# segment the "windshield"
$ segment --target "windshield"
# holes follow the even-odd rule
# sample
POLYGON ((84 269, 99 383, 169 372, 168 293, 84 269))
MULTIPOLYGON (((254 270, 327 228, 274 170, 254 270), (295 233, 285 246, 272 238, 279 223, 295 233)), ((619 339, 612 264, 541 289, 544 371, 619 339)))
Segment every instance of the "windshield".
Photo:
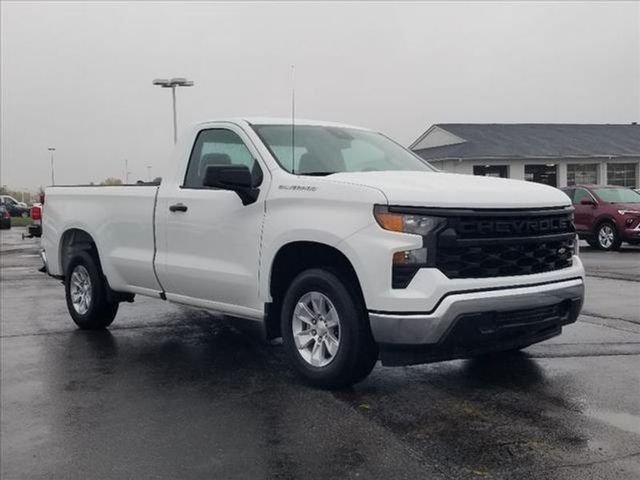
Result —
POLYGON ((295 126, 295 132, 290 125, 254 125, 253 128, 271 152, 282 168, 291 173, 306 175, 326 175, 341 172, 390 171, 435 171, 430 165, 404 148, 379 133, 363 130, 338 127, 316 126, 295 126))
POLYGON ((601 200, 605 202, 616 203, 640 203, 640 194, 629 188, 599 188, 593 190, 601 200))

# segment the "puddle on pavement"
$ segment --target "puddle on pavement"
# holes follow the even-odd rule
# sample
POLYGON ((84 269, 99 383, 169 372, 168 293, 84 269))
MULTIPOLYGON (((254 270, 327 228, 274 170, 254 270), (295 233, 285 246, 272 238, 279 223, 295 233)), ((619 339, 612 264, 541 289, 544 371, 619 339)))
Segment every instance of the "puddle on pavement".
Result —
POLYGON ((640 435, 640 416, 635 415, 623 412, 617 412, 598 410, 588 410, 584 413, 590 417, 594 418, 609 425, 622 430, 640 435))

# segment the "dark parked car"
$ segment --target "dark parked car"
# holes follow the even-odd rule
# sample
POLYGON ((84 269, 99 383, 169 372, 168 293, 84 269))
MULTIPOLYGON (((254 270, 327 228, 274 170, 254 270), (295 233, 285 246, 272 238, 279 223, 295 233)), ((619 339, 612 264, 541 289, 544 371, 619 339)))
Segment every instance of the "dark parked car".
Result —
POLYGON ((7 209, 4 205, 0 205, 0 229, 10 229, 11 227, 11 217, 7 209))
POLYGON ((0 195, 0 205, 2 205, 6 208, 9 213, 11 217, 28 217, 30 212, 29 208, 24 202, 19 202, 11 196, 7 195, 0 195))
POLYGON ((612 186, 580 185, 562 189, 572 200, 575 210, 575 225, 579 237, 586 240, 592 247, 604 250, 617 250, 623 241, 632 244, 640 244, 640 194, 630 188, 612 186))

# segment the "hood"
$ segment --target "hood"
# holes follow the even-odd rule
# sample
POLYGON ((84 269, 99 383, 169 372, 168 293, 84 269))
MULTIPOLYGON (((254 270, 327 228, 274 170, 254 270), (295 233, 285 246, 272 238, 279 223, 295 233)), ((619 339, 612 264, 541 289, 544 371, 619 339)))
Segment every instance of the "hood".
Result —
POLYGON ((397 171, 386 172, 349 172, 333 174, 325 178, 335 181, 362 185, 378 189, 387 197, 389 204, 395 205, 452 208, 531 208, 565 206, 572 205, 566 194, 556 188, 532 182, 501 178, 437 172, 397 171))
POLYGON ((612 205, 621 210, 625 210, 640 211, 640 203, 613 203, 612 205))

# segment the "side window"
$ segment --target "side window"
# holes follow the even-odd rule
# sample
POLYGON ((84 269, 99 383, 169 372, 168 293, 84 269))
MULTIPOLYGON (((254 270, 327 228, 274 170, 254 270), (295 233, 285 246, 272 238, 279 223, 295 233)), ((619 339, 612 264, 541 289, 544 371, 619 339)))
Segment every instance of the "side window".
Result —
POLYGON ((207 167, 215 165, 246 165, 252 173, 254 186, 262 182, 262 172, 259 165, 241 139, 235 132, 225 129, 210 129, 201 131, 197 137, 189 161, 183 187, 191 188, 202 188, 207 167))
POLYGON ((591 198, 591 196, 586 190, 582 189, 578 188, 580 189, 576 189, 573 199, 573 204, 579 204, 582 199, 585 198, 591 198))
POLYGON ((567 195, 572 202, 573 204, 573 200, 575 192, 575 188, 564 188, 560 190, 567 195))

